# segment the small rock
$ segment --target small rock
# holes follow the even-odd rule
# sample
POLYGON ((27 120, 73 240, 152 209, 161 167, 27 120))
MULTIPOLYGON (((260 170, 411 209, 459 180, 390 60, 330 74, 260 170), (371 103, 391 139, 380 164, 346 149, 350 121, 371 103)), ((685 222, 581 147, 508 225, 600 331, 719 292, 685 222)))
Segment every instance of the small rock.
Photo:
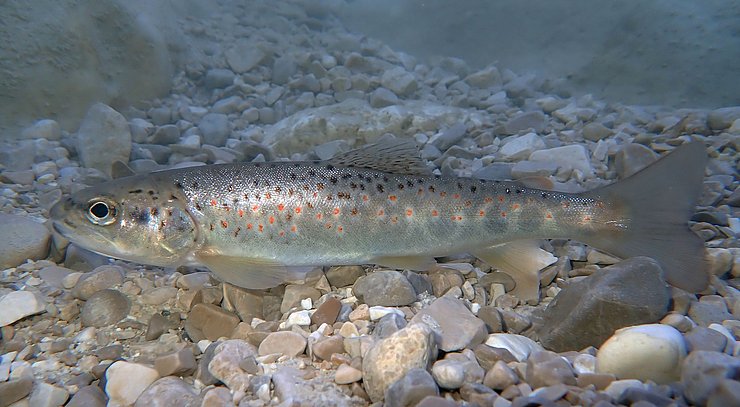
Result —
POLYGON ((623 393, 631 388, 645 389, 645 385, 641 381, 634 379, 624 379, 622 380, 615 380, 610 383, 603 391, 607 394, 613 399, 616 400, 620 399, 623 393))
POLYGON ((19 320, 28 316, 44 312, 46 306, 44 302, 33 293, 28 291, 13 291, 0 298, 0 309, 4 311, 0 315, 0 327, 10 325, 19 320))
POLYGON ((190 326, 201 332, 209 340, 214 341, 222 337, 228 337, 240 321, 239 317, 232 313, 212 304, 199 303, 194 305, 188 316, 186 329, 190 326))
POLYGON ((342 305, 340 301, 334 297, 328 297, 316 310, 311 316, 311 323, 319 326, 325 323, 331 326, 335 322, 339 314, 342 305))
POLYGON ((734 121, 740 119, 740 106, 734 106, 732 107, 726 107, 717 109, 710 112, 707 118, 707 123, 712 130, 723 130, 728 128, 732 125, 734 121))
POLYGON ((434 139, 431 143, 441 151, 445 151, 451 147, 459 142, 465 135, 467 131, 467 127, 462 123, 459 122, 444 130, 438 137, 434 139))
POLYGON ((624 146, 615 154, 615 167, 619 178, 622 179, 626 178, 647 167, 658 159, 658 155, 652 150, 641 144, 632 143, 624 146))
POLYGON ((257 290, 251 290, 231 285, 227 283, 222 283, 223 293, 223 307, 228 311, 236 312, 241 320, 247 322, 251 322, 253 318, 264 319, 264 314, 263 310, 265 301, 262 294, 257 290))
MULTIPOLYGON (((406 321, 402 313, 401 314, 393 312, 394 313, 389 313, 378 320, 375 325, 373 332, 373 336, 377 339, 384 339, 390 336, 407 325, 406 321)), ((371 309, 371 313, 372 315, 372 307, 371 309)), ((373 319, 371 315, 371 320, 373 319)))
POLYGON ((516 162, 511 169, 511 177, 516 180, 528 177, 547 177, 553 174, 557 171, 558 167, 555 163, 526 161, 527 160, 516 162))
POLYGON ((725 379, 720 381, 713 392, 707 397, 707 406, 710 407, 735 406, 740 405, 740 381, 727 379, 725 379))
POLYGON ((532 353, 545 350, 541 346, 529 338, 521 335, 511 334, 490 334, 486 340, 485 344, 490 347, 504 349, 508 351, 520 362, 524 362, 532 353))
POLYGON ((379 87, 370 94, 370 105, 374 108, 382 108, 387 106, 391 106, 399 104, 399 98, 393 92, 386 88, 382 87, 379 87))
POLYGON ((356 280, 365 274, 364 269, 360 266, 334 266, 329 268, 325 275, 332 286, 342 288, 354 284, 356 280))
POLYGON ((49 252, 49 248, 51 236, 49 230, 41 224, 26 217, 14 215, 0 214, 0 269, 4 269, 18 266, 25 262, 27 259, 38 260, 46 258, 49 252))
POLYGON ((486 339, 487 329, 485 323, 470 312, 463 302, 454 298, 442 297, 436 300, 427 308, 423 309, 414 316, 411 322, 422 322, 430 326, 434 332, 439 349, 447 352, 470 348, 481 343, 486 339))
POLYGON ((387 338, 377 342, 368 352, 363 359, 363 377, 365 389, 372 401, 381 401, 385 392, 391 384, 403 376, 410 370, 414 368, 426 369, 435 358, 437 352, 432 330, 424 324, 412 324, 387 338))
POLYGON ((324 339, 312 345, 312 354, 317 357, 323 360, 330 360, 332 355, 336 353, 341 354, 345 352, 344 347, 344 338, 339 335, 335 335, 324 339))
POLYGON ((687 346, 687 350, 690 352, 696 350, 723 352, 727 344, 727 338, 721 333, 715 330, 700 326, 696 326, 684 335, 687 346))
POLYGON ((204 84, 207 89, 215 89, 227 87, 233 83, 235 75, 231 70, 225 69, 209 69, 206 73, 204 84))
POLYGON ((204 116, 198 124, 198 128, 203 136, 203 142, 215 146, 224 146, 231 132, 230 124, 227 116, 219 113, 209 113, 204 116))
POLYGON ((359 381, 362 377, 362 371, 361 371, 343 363, 337 368, 334 381, 338 384, 348 384, 359 381))
POLYGON ((181 406, 194 406, 200 403, 198 396, 193 387, 177 377, 163 377, 150 385, 135 402, 134 407, 158 407, 181 406))
POLYGON ((582 132, 583 136, 586 140, 595 141, 595 142, 606 138, 612 135, 612 131, 606 127, 602 124, 597 122, 592 122, 587 124, 583 127, 582 132))
POLYGON ((560 291, 548 307, 539 335, 541 343, 548 349, 561 352, 567 350, 582 349, 588 346, 599 346, 617 329, 628 326, 659 321, 667 312, 670 299, 668 288, 662 278, 662 270, 655 260, 644 257, 636 257, 602 269, 579 281, 570 284, 560 291))
POLYGON ((527 133, 527 134, 513 138, 507 138, 505 142, 499 151, 503 159, 509 161, 515 161, 527 158, 534 152, 544 148, 545 144, 537 134, 533 133, 527 133))
POLYGON ((0 405, 7 406, 26 397, 31 391, 33 387, 33 379, 28 377, 17 379, 13 379, 4 382, 0 382, 0 405))
POLYGON ((473 349, 476 359, 480 365, 485 370, 489 370, 499 361, 503 361, 506 363, 517 361, 516 357, 507 349, 503 348, 496 348, 483 344, 477 346, 473 349))
POLYGON ((389 386, 385 393, 385 402, 387 406, 410 407, 415 407, 425 396, 435 396, 439 395, 439 390, 437 385, 432 376, 424 368, 413 368, 400 378, 389 386))
POLYGON ((465 367, 463 364, 453 360, 448 360, 440 360, 434 363, 432 367, 432 375, 439 386, 444 389, 458 389, 463 385, 465 377, 465 367))
POLYGON ((281 305, 280 310, 282 313, 286 313, 296 306, 300 305, 301 299, 309 298, 313 301, 317 301, 321 294, 316 288, 306 285, 289 284, 285 287, 285 291, 281 305))
POLYGON ((123 350, 123 346, 119 344, 110 345, 106 346, 100 348, 95 351, 95 356, 102 360, 115 360, 121 357, 123 350))
POLYGON ((41 382, 35 385, 29 397, 29 405, 36 407, 55 407, 64 405, 69 397, 69 393, 65 389, 57 387, 47 383, 41 382))
POLYGON ((139 297, 142 303, 149 305, 160 305, 170 300, 174 300, 177 294, 178 289, 174 287, 157 287, 144 291, 139 297))
POLYGON ((231 391, 245 391, 249 384, 249 375, 240 366, 240 362, 247 358, 257 356, 257 351, 254 346, 241 340, 227 340, 215 346, 214 355, 208 366, 208 371, 216 378, 228 386, 231 391))
POLYGON ((195 272, 193 273, 186 274, 177 279, 176 283, 176 287, 188 290, 197 290, 210 283, 211 279, 211 272, 195 272))
POLYGON ((34 139, 57 140, 61 139, 61 129, 59 124, 55 120, 47 119, 37 120, 33 125, 24 129, 21 134, 21 137, 25 139, 34 139))
POLYGON ((703 326, 708 326, 713 323, 721 324, 725 320, 735 319, 727 310, 726 307, 722 307, 710 302, 700 302, 692 302, 687 315, 697 324, 703 326))
POLYGON ((376 271, 360 278, 356 281, 353 287, 353 292, 358 298, 369 306, 401 306, 408 305, 416 301, 416 293, 413 287, 407 279, 400 273, 396 271, 385 270, 381 271, 376 271))
POLYGON ((690 402, 699 405, 704 405, 711 396, 719 391, 719 387, 725 379, 735 379, 740 371, 740 361, 736 358, 723 353, 704 351, 692 351, 684 360, 681 369, 681 382, 684 388, 684 395, 690 402))
POLYGON ((303 353, 307 344, 306 338, 296 332, 288 331, 280 331, 271 333, 262 341, 259 347, 259 355, 262 356, 278 353, 290 357, 295 357, 303 353))
POLYGON ((483 381, 483 384, 490 388, 499 392, 509 387, 518 383, 519 381, 518 375, 503 361, 499 360, 494 365, 486 374, 483 381))
POLYGON ((74 395, 66 406, 67 407, 105 407, 107 400, 106 396, 98 385, 88 385, 79 389, 74 395))
POLYGON ((533 352, 527 360, 526 381, 533 388, 539 388, 561 384, 572 385, 576 384, 575 372, 569 362, 564 358, 554 352, 546 351, 533 352))
POLYGON ((228 49, 225 53, 226 60, 232 70, 237 73, 244 73, 265 62, 269 56, 260 46, 256 46, 252 41, 245 41, 241 42, 238 42, 232 47, 228 49))
MULTIPOLYGON (((516 134, 521 131, 530 129, 536 133, 541 133, 543 130, 546 123, 545 115, 541 112, 537 111, 521 112, 508 120, 504 126, 506 133, 511 134, 516 134)), ((544 144, 540 147, 544 149, 544 144)))
POLYGON ((79 279, 72 290, 72 295, 76 298, 84 300, 88 300, 92 295, 101 290, 108 289, 123 283, 123 269, 118 266, 104 265, 96 268, 89 273, 83 274, 79 279))
POLYGON ((290 314, 285 322, 285 328, 288 328, 292 326, 301 326, 308 327, 311 323, 311 318, 310 311, 306 310, 294 312, 290 314))
POLYGON ((651 380, 660 384, 667 384, 679 379, 679 368, 686 354, 686 346, 681 333, 674 328, 666 325, 656 324, 649 324, 624 328, 620 329, 601 346, 596 357, 596 372, 613 374, 619 379, 636 379, 644 381, 651 380))
POLYGON ((151 384, 159 378, 158 372, 153 368, 140 364, 123 361, 117 361, 110 365, 106 371, 105 375, 106 379, 105 390, 111 404, 116 405, 133 405, 139 397, 147 388, 151 384))
POLYGON ((97 292, 90 297, 81 308, 80 313, 80 318, 83 326, 102 327, 112 325, 117 323, 125 318, 128 314, 131 308, 131 303, 129 299, 119 291, 110 289, 105 289, 97 292))
POLYGON ((585 147, 577 144, 542 150, 534 151, 529 157, 530 161, 550 162, 558 165, 560 171, 564 171, 579 170, 586 178, 590 178, 594 175, 593 170, 588 153, 585 147))
POLYGON ((501 75, 498 69, 494 66, 490 66, 469 75, 464 79, 469 85, 483 89, 496 85, 498 85, 502 83, 501 75))
POLYGON ((76 147, 82 165, 88 168, 95 168, 111 177, 111 163, 117 161, 128 162, 131 153, 132 141, 130 129, 125 117, 107 105, 100 103, 96 103, 88 111, 80 126, 76 138, 77 142, 76 147))
POLYGON ((384 71, 384 72, 381 78, 381 85, 386 88, 392 91, 396 94, 402 97, 407 97, 417 90, 418 84, 414 75, 408 72, 403 68, 399 67, 395 67, 384 71))
POLYGON ((154 367, 162 377, 173 375, 176 376, 185 376, 195 371, 197 364, 193 352, 190 347, 185 347, 179 351, 157 357, 154 362, 154 367))
POLYGON ((458 404, 454 401, 438 396, 427 396, 418 403, 415 407, 458 407, 458 404))
POLYGON ((176 125, 165 125, 157 128, 155 132, 148 141, 150 143, 163 145, 174 144, 178 142, 180 138, 180 131, 176 125))

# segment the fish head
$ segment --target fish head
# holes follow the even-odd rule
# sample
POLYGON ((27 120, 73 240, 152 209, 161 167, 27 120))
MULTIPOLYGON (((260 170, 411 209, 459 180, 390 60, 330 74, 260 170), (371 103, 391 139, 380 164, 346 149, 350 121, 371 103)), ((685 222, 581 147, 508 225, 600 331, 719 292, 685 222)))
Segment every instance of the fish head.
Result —
POLYGON ((199 243, 197 226, 185 204, 185 198, 177 191, 162 190, 151 176, 134 176, 118 179, 96 186, 84 189, 58 202, 49 212, 54 229, 77 246, 110 257, 146 264, 161 266, 175 266, 189 263, 187 257, 199 243))

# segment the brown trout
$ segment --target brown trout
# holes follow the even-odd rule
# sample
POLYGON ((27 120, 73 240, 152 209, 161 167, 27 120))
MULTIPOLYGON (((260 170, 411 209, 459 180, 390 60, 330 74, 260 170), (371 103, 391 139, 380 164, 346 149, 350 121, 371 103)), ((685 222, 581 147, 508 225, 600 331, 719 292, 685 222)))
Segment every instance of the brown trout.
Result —
POLYGON ((688 229, 687 222, 700 192, 707 156, 700 143, 685 144, 664 158, 627 179, 588 192, 573 194, 529 188, 517 183, 429 175, 411 142, 391 142, 362 148, 328 161, 219 164, 168 170, 116 179, 81 191, 55 205, 51 211, 54 228, 75 245, 110 257, 158 266, 204 265, 223 281, 246 288, 268 288, 300 276, 315 266, 362 264, 376 264, 402 269, 425 270, 436 263, 433 258, 467 252, 512 275, 523 298, 537 296, 538 271, 555 259, 538 247, 536 239, 557 238, 575 239, 620 257, 649 256, 661 263, 667 281, 677 287, 694 292, 705 289, 708 279, 703 242, 688 229))

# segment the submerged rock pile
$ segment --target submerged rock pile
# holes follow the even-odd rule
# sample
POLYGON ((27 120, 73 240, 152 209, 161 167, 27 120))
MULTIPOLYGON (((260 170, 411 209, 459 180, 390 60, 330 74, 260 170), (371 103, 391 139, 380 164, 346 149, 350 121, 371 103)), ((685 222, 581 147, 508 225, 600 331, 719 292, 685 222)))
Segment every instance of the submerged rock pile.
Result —
POLYGON ((78 133, 69 134, 46 119, 24 131, 24 139, 0 148, 0 265, 0 406, 190 405, 195 406, 327 405, 454 406, 740 404, 740 323, 739 168, 740 107, 710 111, 626 106, 604 103, 590 96, 571 97, 532 76, 523 76, 491 66, 478 71, 450 57, 427 65, 369 38, 348 33, 332 18, 319 19, 303 8, 286 6, 271 14, 225 13, 222 21, 187 21, 191 32, 224 39, 177 76, 172 93, 147 109, 118 112, 101 104, 92 107, 78 133), (330 266, 303 284, 290 284, 263 291, 243 289, 219 282, 208 272, 189 269, 168 270, 106 259, 70 246, 63 257, 57 249, 64 245, 37 224, 47 219, 49 206, 63 195, 108 178, 110 162, 124 158, 137 173, 179 165, 282 159, 325 159, 388 134, 416 139, 423 157, 442 174, 497 179, 548 178, 559 191, 579 191, 603 185, 636 172, 676 146, 693 139, 706 145, 711 158, 702 196, 690 227, 705 240, 712 272, 711 287, 696 295, 667 286, 657 263, 644 256, 621 261, 577 242, 553 239, 543 246, 559 260, 542 271, 539 301, 523 302, 511 295, 514 280, 467 255, 444 258, 427 274, 362 266, 330 266))

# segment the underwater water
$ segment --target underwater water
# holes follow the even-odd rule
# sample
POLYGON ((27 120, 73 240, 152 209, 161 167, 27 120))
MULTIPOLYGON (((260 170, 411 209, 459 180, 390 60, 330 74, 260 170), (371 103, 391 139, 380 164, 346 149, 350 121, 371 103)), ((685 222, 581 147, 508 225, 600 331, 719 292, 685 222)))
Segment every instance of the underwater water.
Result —
POLYGON ((140 405, 169 402, 178 405, 522 405, 527 403, 740 405, 737 376, 740 351, 740 197, 738 176, 740 139, 740 6, 723 0, 694 3, 657 2, 345 1, 48 1, 0 3, 0 125, 0 405, 140 405))

